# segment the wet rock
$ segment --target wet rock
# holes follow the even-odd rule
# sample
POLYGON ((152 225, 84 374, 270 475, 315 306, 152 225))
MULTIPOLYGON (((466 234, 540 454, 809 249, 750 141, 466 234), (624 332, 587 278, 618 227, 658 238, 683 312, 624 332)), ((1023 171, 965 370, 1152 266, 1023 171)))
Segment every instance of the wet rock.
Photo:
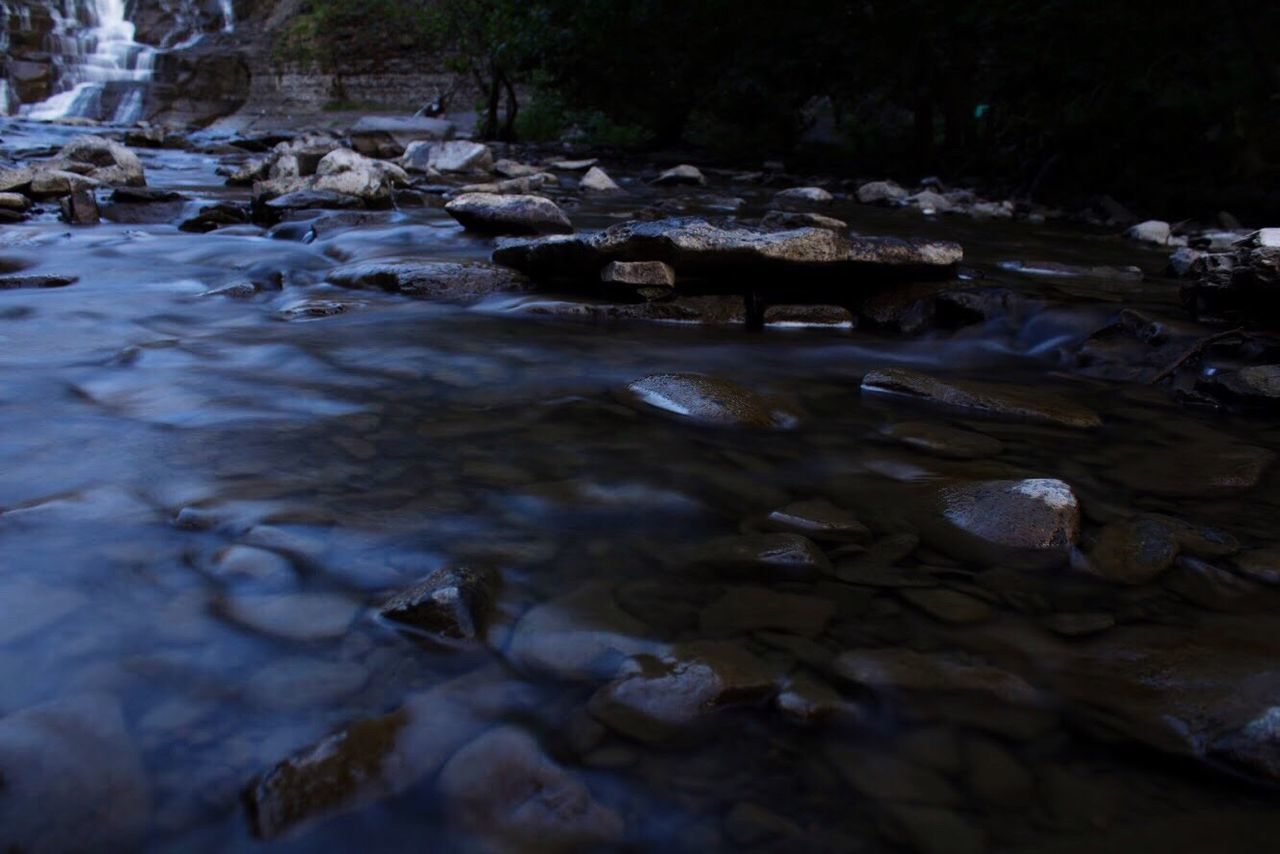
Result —
POLYGON ((881 750, 833 744, 826 748, 826 757, 853 789, 861 796, 879 801, 940 806, 959 806, 962 802, 961 794, 941 774, 928 768, 916 765, 881 750))
POLYGON ((367 157, 392 158, 401 156, 410 144, 421 141, 434 142, 452 139, 456 129, 453 123, 443 119, 424 117, 371 116, 360 119, 351 129, 349 134, 353 147, 367 157))
POLYGON ((8 290, 28 288, 33 288, 37 289, 66 287, 75 283, 80 279, 76 276, 54 275, 36 275, 0 275, 0 290, 8 290))
POLYGON ((563 171, 581 171, 588 170, 599 162, 597 158, 588 158, 590 159, 567 160, 559 160, 549 163, 550 168, 563 171))
POLYGON ((444 209, 468 230, 500 234, 571 234, 574 228, 566 215, 550 200, 536 196, 520 195, 507 196, 481 193, 469 193, 458 197, 447 204, 444 209))
POLYGON ((493 164, 492 172, 504 178, 516 178, 532 176, 543 171, 541 168, 508 159, 500 159, 493 164))
POLYGON ((927 189, 907 197, 902 201, 917 208, 926 215, 933 215, 939 213, 948 213, 956 210, 956 205, 946 196, 927 189))
POLYGON ((1165 587, 1200 608, 1223 613, 1253 613, 1273 610, 1280 605, 1280 595, 1254 581, 1195 558, 1184 556, 1177 559, 1174 566, 1163 579, 1165 587))
POLYGON ((1101 418, 1091 410, 1075 405, 1049 394, 1012 386, 940 379, 905 369, 881 369, 868 372, 862 382, 862 391, 898 395, 993 415, 1021 418, 1078 428, 1092 428, 1101 425, 1101 418))
POLYGON ((859 202, 863 204, 897 204, 905 201, 908 195, 907 191, 892 181, 876 181, 863 184, 858 189, 856 194, 859 202))
POLYGON ((311 210, 340 210, 364 207, 365 201, 359 197, 351 194, 331 190, 301 189, 270 198, 262 203, 261 208, 264 220, 268 223, 277 221, 294 211, 311 210))
POLYGON ((905 589, 899 592, 899 596, 913 606, 942 622, 959 625, 985 622, 994 615, 993 609, 984 601, 957 591, 939 588, 905 589))
POLYGON ((1058 635, 1071 638, 1078 637, 1085 637, 1102 633, 1116 626, 1116 619, 1112 614, 1104 613, 1058 613, 1046 617, 1043 622, 1046 628, 1058 635))
POLYGON ((770 530, 803 535, 822 542, 845 543, 865 543, 871 539, 871 532, 857 517, 823 499, 814 499, 806 501, 796 502, 773 512, 764 520, 764 527, 770 530))
POLYGON ((490 671, 480 671, 426 692, 410 696, 401 708, 384 716, 357 721, 289 757, 251 783, 245 794, 251 825, 256 835, 270 841, 301 826, 392 797, 436 773, 452 754, 485 729, 493 719, 521 705, 521 689, 490 671))
POLYGON ((851 274, 879 277, 950 278, 963 255, 959 246, 950 243, 862 237, 846 238, 822 227, 776 231, 733 224, 717 225, 698 217, 622 223, 595 234, 506 243, 494 252, 493 261, 522 270, 539 280, 591 280, 611 261, 662 261, 674 267, 679 278, 730 279, 741 284, 743 278, 767 279, 787 275, 837 284, 847 293, 851 274))
POLYGON ((131 204, 146 205, 179 201, 183 201, 188 198, 177 191, 159 188, 139 187, 120 187, 111 192, 110 201, 114 204, 131 204))
POLYGON ((505 726, 487 732, 457 752, 442 769, 436 787, 447 802, 450 819, 467 831, 491 842, 497 850, 522 850, 535 840, 537 849, 552 852, 585 850, 618 842, 626 829, 622 818, 614 811, 597 803, 584 783, 544 754, 532 737, 516 726, 505 726))
POLYGON ((675 272, 670 266, 658 261, 648 262, 612 262, 601 271, 601 280, 608 291, 633 292, 647 299, 661 298, 669 294, 675 287, 675 272))
POLYGON ((149 787, 140 756, 127 731, 119 702, 103 695, 86 695, 28 708, 0 718, 0 844, 14 852, 127 851, 141 849, 151 810, 149 787))
POLYGON ((369 203, 380 203, 389 200, 394 186, 403 186, 410 183, 408 176, 397 166, 368 158, 348 149, 338 148, 325 155, 318 163, 315 174, 309 183, 309 189, 341 193, 358 197, 369 203))
POLYGON ((515 626, 507 650, 507 658, 518 668, 569 680, 610 679, 629 656, 640 654, 660 654, 662 646, 651 639, 648 627, 618 607, 610 588, 603 585, 589 585, 570 594, 538 605, 528 611, 515 626))
POLYGON ((834 199, 831 193, 821 187, 799 187, 784 190, 777 193, 773 198, 774 204, 783 208, 802 209, 818 205, 830 204, 834 199))
POLYGON ((416 142, 407 147, 401 162, 406 169, 419 172, 465 173, 488 172, 493 168, 494 160, 491 150, 483 144, 465 140, 454 140, 445 142, 434 143, 416 142))
POLYGON ((712 426, 787 429, 794 427, 799 419, 752 390, 728 381, 697 374, 657 374, 629 383, 627 391, 643 404, 700 424, 712 426))
POLYGON ((429 634, 450 638, 472 640, 484 637, 488 622, 494 609, 499 578, 496 572, 484 567, 442 567, 414 586, 393 596, 378 609, 385 619, 409 626, 429 634))
POLYGON ((5 192, 0 192, 0 210, 24 212, 30 208, 31 202, 27 197, 19 193, 5 192))
POLYGON ((848 309, 841 306, 803 304, 805 305, 770 305, 765 309, 763 320, 765 326, 779 328, 814 328, 845 329, 852 328, 855 324, 854 316, 848 309))
POLYGON ((831 572, 830 562, 824 553, 808 538, 794 534, 776 533, 726 537, 714 539, 695 548, 690 555, 690 563, 730 576, 753 577, 770 580, 804 579, 831 572))
POLYGON ((213 577, 230 586, 270 590, 287 590, 296 585, 298 579, 290 561, 276 552, 247 545, 233 545, 219 551, 215 556, 211 569, 213 577))
POLYGON ((903 444, 941 458, 966 460, 987 458, 999 455, 1004 449, 1003 443, 997 439, 982 434, 927 422, 899 422, 886 425, 880 430, 881 434, 903 444))
POLYGON ((485 193, 501 195, 539 195, 541 190, 548 187, 558 187, 559 179, 551 173, 539 173, 534 175, 481 184, 468 185, 461 188, 461 193, 485 193))
POLYGON ((144 169, 136 154, 121 144, 98 136, 89 135, 75 138, 65 145, 50 164, 50 168, 62 169, 81 173, 91 180, 108 185, 141 186, 146 184, 144 169))
POLYGON ((97 225, 101 220, 101 216, 95 195, 92 190, 76 190, 60 201, 60 210, 62 219, 70 224, 77 225, 97 225))
POLYGON ((907 649, 852 650, 841 654, 833 661, 832 669, 835 674, 849 681, 881 693, 913 692, 952 695, 963 695, 1021 707, 1036 707, 1042 704, 1043 698, 1034 688, 1019 676, 989 665, 956 661, 937 655, 927 655, 907 649))
POLYGON ((1065 563, 1080 534, 1080 505, 1069 485, 1056 479, 1028 479, 1024 480, 996 480, 942 484, 933 494, 932 505, 934 514, 921 519, 922 531, 935 547, 952 556, 989 565, 1054 566, 1065 563))
POLYGON ((1280 548, 1265 548, 1246 551, 1237 556, 1234 562, 1237 572, 1246 577, 1270 585, 1280 585, 1280 548))
POLYGON ((418 297, 456 301, 471 301, 496 294, 519 293, 529 289, 529 281, 515 271, 489 264, 441 261, 393 260, 375 260, 342 266, 330 271, 325 278, 332 283, 344 287, 362 289, 378 289, 418 297))
POLYGON ((1229 396, 1246 402, 1271 406, 1280 402, 1280 365, 1252 365, 1235 370, 1222 372, 1214 375, 1206 385, 1229 396))
POLYGON ((639 656, 631 661, 615 681, 599 689, 587 705, 590 713, 611 729, 642 742, 658 744, 689 735, 713 717, 715 709, 733 703, 757 700, 773 691, 777 675, 775 670, 740 646, 732 643, 704 641, 682 645, 665 657, 639 656))
POLYGON ((806 832, 796 824, 758 804, 746 802, 739 802, 730 809, 724 820, 724 830, 729 839, 739 845, 752 845, 787 839, 803 839, 806 832))
POLYGON ((881 830, 891 839, 920 854, 980 854, 988 849, 988 836, 985 830, 967 820, 955 811, 941 808, 904 804, 892 804, 883 809, 880 815, 881 830))
POLYGON ((602 169, 593 165, 583 177, 579 183, 579 188, 582 192, 597 194, 618 194, 626 192, 602 169))
POLYGON ((782 211, 775 210, 767 213, 761 220, 761 225, 766 228, 773 229, 793 229, 813 227, 822 228, 841 233, 848 229, 848 224, 842 220, 810 212, 782 211))
POLYGON ((45 198, 53 196, 61 196, 73 192, 92 191, 101 184, 96 180, 77 173, 53 169, 49 169, 36 172, 29 183, 29 193, 35 198, 45 198))
POLYGON ((360 609, 348 597, 338 594, 314 593, 236 594, 219 603, 219 610, 230 620, 258 633, 298 641, 314 641, 343 636, 360 609))
POLYGON ((1125 232, 1125 236, 1135 241, 1163 246, 1170 244, 1172 237, 1172 231, 1169 223, 1155 220, 1149 220, 1133 226, 1125 232))
POLYGON ((729 588, 722 596, 711 603, 701 614, 701 626, 703 631, 710 634, 738 633, 765 630, 785 631, 802 637, 813 637, 820 634, 835 613, 836 607, 834 602, 816 597, 776 592, 765 587, 745 586, 729 588))
POLYGON ((277 711, 306 711, 330 705, 353 695, 367 683, 369 674, 362 666, 349 662, 341 662, 303 657, 290 657, 275 661, 252 674, 246 682, 246 699, 259 707, 277 711))
POLYGON ((179 230, 190 233, 206 233, 222 227, 245 224, 249 222, 249 213, 237 203, 225 202, 203 207, 196 215, 182 222, 179 226, 179 230))
MULTIPOLYGON (((802 671, 785 679, 775 701, 778 711, 792 722, 804 725, 818 724, 835 719, 860 720, 862 711, 829 685, 802 671)), ((826 664, 819 665, 825 669, 826 664)))
POLYGON ((683 164, 664 171, 651 183, 657 186, 701 186, 707 183, 706 179, 700 170, 691 165, 683 164))
POLYGON ((1173 448, 1155 448, 1127 454, 1105 473, 1115 480, 1138 493, 1172 497, 1195 497, 1228 495, 1246 491, 1256 487, 1275 460, 1275 454, 1268 449, 1239 443, 1225 438, 1221 441, 1188 442, 1173 448))
POLYGON ((1156 579, 1171 567, 1179 551, 1179 543, 1168 525, 1153 519, 1141 518, 1107 525, 1100 532, 1083 569, 1109 581, 1131 585, 1146 584, 1156 579))

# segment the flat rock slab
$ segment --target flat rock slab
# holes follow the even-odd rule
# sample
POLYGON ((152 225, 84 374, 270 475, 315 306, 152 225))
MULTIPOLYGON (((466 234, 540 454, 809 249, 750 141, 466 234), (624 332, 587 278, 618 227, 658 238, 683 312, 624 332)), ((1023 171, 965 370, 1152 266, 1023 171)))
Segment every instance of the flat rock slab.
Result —
POLYGON ((490 264, 441 261, 393 260, 377 260, 357 263, 334 269, 327 276, 328 281, 339 286, 357 289, 378 289, 418 297, 458 301, 469 301, 500 293, 518 293, 528 289, 529 281, 517 272, 490 264))
POLYGON ((850 289, 861 281, 852 274, 873 278, 950 278, 964 251, 955 243, 872 237, 846 237, 826 228, 805 227, 782 231, 731 224, 718 225, 700 217, 621 223, 598 233, 505 244, 495 251, 493 261, 522 270, 538 280, 593 280, 611 262, 661 261, 674 268, 678 277, 716 278, 789 274, 841 282, 850 289))
POLYGON ((572 234, 573 227, 568 218, 555 203, 545 198, 529 195, 506 195, 486 193, 466 193, 445 205, 445 210, 467 230, 493 234, 572 234))
POLYGON ((1079 428, 1093 428, 1101 425, 1101 417, 1093 411, 1037 390, 1005 385, 942 379, 904 369, 882 369, 869 371, 864 377, 861 387, 864 392, 893 394, 997 416, 1005 416, 1079 428))
POLYGON ((648 406, 697 423, 713 426, 782 429, 793 427, 797 422, 797 418, 757 392, 729 381, 697 374, 654 374, 630 383, 626 389, 637 400, 648 406))

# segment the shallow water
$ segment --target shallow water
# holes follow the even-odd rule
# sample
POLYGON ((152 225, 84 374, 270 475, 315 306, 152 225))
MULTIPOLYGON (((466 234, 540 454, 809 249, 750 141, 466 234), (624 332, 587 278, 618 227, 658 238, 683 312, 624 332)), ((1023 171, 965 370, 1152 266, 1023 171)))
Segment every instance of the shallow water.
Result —
MULTIPOLYGON (((482 723, 518 726, 625 821, 624 841, 638 850, 960 850, 951 821, 998 850, 1251 850, 1276 837, 1275 794, 1203 763, 1100 737, 1079 691, 1058 693, 1060 657, 1036 658, 1041 618, 1055 611, 1115 613, 1123 626, 1072 649, 1155 627, 1183 638, 1221 638, 1215 655, 1264 662, 1277 648, 1274 613, 1218 614, 1157 584, 1131 591, 1072 575, 971 566, 924 545, 895 565, 991 604, 995 615, 978 627, 941 623, 913 606, 900 590, 823 579, 787 581, 776 590, 835 602, 835 616, 802 645, 776 632, 714 630, 701 615, 733 584, 692 569, 685 551, 794 501, 823 497, 855 513, 879 540, 916 530, 923 486, 945 476, 1057 477, 1073 485, 1090 527, 1137 508, 1224 530, 1249 548, 1272 546, 1280 494, 1273 472, 1249 492, 1204 493, 1197 479, 1232 442, 1280 450, 1280 432, 1268 419, 1184 411, 1157 389, 1090 379, 1071 372, 1074 349, 1124 303, 1174 312, 1176 287, 1157 278, 1164 256, 1066 227, 943 219, 855 206, 836 210, 860 232, 947 237, 965 245, 967 273, 1039 301, 981 325, 911 338, 864 331, 770 330, 566 321, 528 314, 533 298, 504 298, 465 308, 324 285, 324 273, 340 261, 382 257, 486 259, 493 243, 465 235, 441 209, 403 209, 378 224, 328 232, 310 243, 269 237, 252 226, 195 236, 165 224, 70 228, 49 215, 0 231, 0 258, 38 274, 78 276, 67 288, 0 291, 0 714, 60 701, 123 717, 124 739, 141 758, 147 851, 403 850, 408 839, 442 850, 481 850, 492 841, 464 826, 429 778, 382 801, 267 843, 253 838, 241 796, 260 773, 345 724, 390 712, 414 695, 478 671, 486 681, 517 686, 510 702, 475 714, 482 723), (631 617, 623 627, 577 603, 560 610, 557 625, 627 631, 636 619, 654 644, 725 638, 792 675, 831 684, 844 706, 831 722, 802 726, 761 698, 710 712, 708 725, 659 748, 608 732, 584 708, 603 680, 562 681, 527 671, 512 650, 523 613, 593 584, 631 617), (964 653, 1021 673, 1052 698, 1031 726, 1012 713, 913 708, 832 680, 812 658, 824 651, 889 648, 964 653), (1083 431, 988 419, 858 392, 865 370, 893 366, 1048 389, 1103 414, 1103 428, 1083 431), (499 615, 486 645, 434 648, 376 618, 376 605, 448 561, 481 562, 502 570, 499 615), (802 414, 796 430, 764 432, 703 428, 639 407, 620 394, 630 380, 665 371, 706 372, 776 397, 802 414), (960 426, 1000 439, 1005 450, 990 461, 944 461, 887 441, 880 430, 903 420, 960 426), (1140 283, 1030 277, 1000 269, 1006 261, 1141 265, 1152 277, 1140 283), (289 571, 246 586, 219 573, 221 551, 241 543, 283 555, 289 571), (277 274, 282 287, 239 300, 207 292, 277 274), (316 299, 345 303, 346 312, 312 319, 289 311, 316 299), (1011 574, 1026 580, 1049 605, 1019 609, 1011 574)), ((199 202, 244 196, 221 186, 213 154, 141 151, 151 186, 179 189, 199 202)), ((1 132, 10 151, 56 145, 75 131, 11 123, 1 132)), ((613 199, 572 212, 580 228, 612 223, 637 204, 613 199)), ((757 212, 766 197, 751 187, 732 188, 757 212)))

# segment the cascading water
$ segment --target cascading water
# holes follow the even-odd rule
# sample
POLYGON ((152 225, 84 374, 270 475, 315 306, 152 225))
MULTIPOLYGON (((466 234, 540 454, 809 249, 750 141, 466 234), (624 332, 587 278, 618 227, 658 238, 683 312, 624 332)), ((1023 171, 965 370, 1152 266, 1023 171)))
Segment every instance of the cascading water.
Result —
POLYGON ((37 56, 18 57, 29 67, 43 61, 49 68, 49 84, 41 94, 24 98, 6 79, 0 78, 0 114, 15 113, 41 121, 83 116, 125 125, 142 118, 146 87, 151 78, 157 55, 164 50, 190 48, 208 32, 231 32, 235 25, 231 0, 221 0, 212 14, 202 12, 200 0, 153 0, 147 20, 163 22, 158 36, 154 27, 139 40, 138 27, 129 15, 143 14, 144 3, 128 3, 124 0, 58 0, 35 4, 34 19, 31 4, 22 0, 0 0, 0 43, 7 55, 11 33, 30 43, 33 38, 39 42, 37 56))

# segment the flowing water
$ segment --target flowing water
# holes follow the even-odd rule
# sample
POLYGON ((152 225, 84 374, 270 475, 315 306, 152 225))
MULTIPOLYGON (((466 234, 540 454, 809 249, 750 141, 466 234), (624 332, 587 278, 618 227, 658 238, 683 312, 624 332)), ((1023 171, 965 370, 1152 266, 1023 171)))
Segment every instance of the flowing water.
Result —
MULTIPOLYGON (((324 284, 325 272, 342 261, 383 258, 486 259, 493 242, 466 234, 438 208, 401 209, 364 224, 264 231, 247 225, 196 236, 162 223, 67 227, 50 213, 0 231, 0 264, 24 274, 76 277, 66 288, 0 290, 0 711, 87 707, 122 753, 69 744, 91 771, 68 777, 66 801, 39 808, 91 831, 137 811, 147 851, 488 850, 484 829, 466 823, 429 777, 373 804, 270 842, 254 839, 242 797, 258 775, 347 723, 383 715, 442 685, 502 685, 505 699, 467 713, 530 735, 622 822, 621 839, 634 850, 880 851, 885 850, 1263 850, 1278 829, 1274 794, 1204 764, 1099 735, 1086 689, 1056 689, 1062 658, 1035 657, 1053 610, 1113 614, 1124 625, 1069 650, 1152 629, 1182 637, 1222 637, 1221 662, 1275 647, 1275 614, 1215 614, 1158 586, 1128 590, 1075 577, 970 565, 929 548, 905 549, 895 567, 988 604, 995 615, 977 627, 938 622, 893 587, 799 579, 779 590, 835 604, 826 627, 719 629, 706 613, 734 585, 691 569, 684 550, 738 531, 785 503, 824 497, 856 513, 881 544, 911 539, 920 508, 911 484, 945 475, 1059 477, 1075 487, 1091 527, 1133 507, 1224 530, 1251 548, 1275 544, 1280 489, 1272 476, 1246 495, 1168 494, 1149 481, 1196 480, 1224 442, 1280 449, 1280 431, 1264 419, 1196 414, 1146 386, 1088 380, 1069 370, 1073 348, 1125 304, 1174 313, 1172 286, 1158 278, 1164 256, 1064 227, 926 219, 911 212, 852 207, 837 212, 868 233, 927 234, 963 242, 970 271, 1029 299, 980 326, 907 338, 856 330, 768 330, 556 320, 530 311, 540 300, 507 297, 465 308, 324 284), (580 659, 606 636, 657 645, 717 639, 749 651, 836 710, 825 723, 806 722, 766 697, 707 711, 707 724, 660 746, 606 730, 586 710, 600 680, 554 678, 521 666, 521 616, 560 601, 544 632, 580 659), (889 648, 979 658, 1022 673, 1051 697, 1029 717, 1016 708, 917 707, 830 679, 824 663, 840 651, 889 648), (1082 431, 976 418, 859 394, 863 372, 892 365, 1051 390, 1103 414, 1102 429, 1082 431), (499 615, 486 644, 432 647, 376 618, 376 605, 448 561, 484 563, 502 572, 499 615), (701 371, 780 397, 803 415, 794 431, 704 429, 638 406, 619 394, 631 380, 661 371, 701 371), (885 441, 881 430, 904 420, 963 427, 1001 440, 997 460, 943 461, 885 441), (1001 269, 1008 261, 1143 265, 1147 283, 1038 280, 1001 269), (227 548, 262 548, 285 566, 259 588, 224 571, 227 548), (92 768, 118 764, 116 817, 86 816, 74 800, 93 796, 92 768), (209 293, 247 280, 268 286, 241 300, 209 293)), ((186 193, 169 216, 242 193, 222 187, 214 154, 142 151, 150 185, 186 193)), ((10 122, 2 135, 11 152, 59 143, 73 132, 10 122)), ((579 228, 613 223, 636 203, 610 199, 573 212, 579 228)), ((764 195, 736 187, 755 211, 764 195)), ((0 758, 14 738, 0 723, 0 758)), ((539 850, 537 833, 514 848, 539 850)))

